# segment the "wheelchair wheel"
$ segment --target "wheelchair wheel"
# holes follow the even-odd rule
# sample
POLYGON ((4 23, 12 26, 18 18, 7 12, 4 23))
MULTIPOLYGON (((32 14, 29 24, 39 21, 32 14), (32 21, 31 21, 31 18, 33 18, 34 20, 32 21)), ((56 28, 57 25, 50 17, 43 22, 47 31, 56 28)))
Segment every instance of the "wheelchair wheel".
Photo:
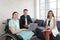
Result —
POLYGON ((17 40, 15 37, 10 34, 4 34, 0 36, 0 39, 2 40, 6 39, 4 40, 17 40))
POLYGON ((11 37, 7 36, 5 40, 15 40, 11 37))

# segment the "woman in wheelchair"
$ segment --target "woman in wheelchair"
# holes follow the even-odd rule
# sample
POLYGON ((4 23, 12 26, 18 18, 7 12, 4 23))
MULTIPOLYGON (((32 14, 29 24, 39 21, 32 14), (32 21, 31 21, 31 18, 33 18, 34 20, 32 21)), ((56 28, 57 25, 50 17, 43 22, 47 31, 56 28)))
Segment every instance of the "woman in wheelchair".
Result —
POLYGON ((13 12, 12 17, 12 18, 9 22, 9 30, 13 33, 11 34, 16 34, 19 38, 19 34, 23 39, 24 40, 30 40, 30 38, 35 34, 31 31, 27 31, 27 29, 20 29, 19 25, 18 14, 17 12, 13 12))

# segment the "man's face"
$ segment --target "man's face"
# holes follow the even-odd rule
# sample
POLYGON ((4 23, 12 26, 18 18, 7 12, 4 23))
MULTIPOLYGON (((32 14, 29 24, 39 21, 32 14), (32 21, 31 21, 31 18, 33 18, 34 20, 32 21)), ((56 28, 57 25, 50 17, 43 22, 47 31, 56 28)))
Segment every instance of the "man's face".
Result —
POLYGON ((13 18, 18 18, 18 13, 15 13, 13 16, 13 18))
POLYGON ((24 15, 27 15, 28 11, 24 11, 24 15))

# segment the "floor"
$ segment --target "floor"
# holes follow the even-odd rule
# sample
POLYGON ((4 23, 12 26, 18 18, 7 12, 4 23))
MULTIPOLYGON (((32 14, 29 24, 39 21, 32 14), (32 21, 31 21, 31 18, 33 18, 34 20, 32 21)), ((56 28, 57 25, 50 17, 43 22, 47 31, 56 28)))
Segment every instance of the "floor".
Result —
MULTIPOLYGON (((32 40, 42 40, 38 38, 37 37, 37 36, 35 36, 30 39, 32 40)), ((5 36, 4 38, 1 38, 0 40, 5 40, 5 36)))
POLYGON ((37 37, 37 36, 34 37, 30 40, 42 40, 38 38, 37 37))

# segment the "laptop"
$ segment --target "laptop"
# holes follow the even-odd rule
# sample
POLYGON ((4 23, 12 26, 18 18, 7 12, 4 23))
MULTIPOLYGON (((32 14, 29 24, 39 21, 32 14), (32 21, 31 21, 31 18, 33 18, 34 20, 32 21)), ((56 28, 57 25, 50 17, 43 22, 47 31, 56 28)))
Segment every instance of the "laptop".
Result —
POLYGON ((35 30, 38 26, 38 24, 36 23, 30 23, 28 27, 29 27, 28 30, 31 31, 35 30))

